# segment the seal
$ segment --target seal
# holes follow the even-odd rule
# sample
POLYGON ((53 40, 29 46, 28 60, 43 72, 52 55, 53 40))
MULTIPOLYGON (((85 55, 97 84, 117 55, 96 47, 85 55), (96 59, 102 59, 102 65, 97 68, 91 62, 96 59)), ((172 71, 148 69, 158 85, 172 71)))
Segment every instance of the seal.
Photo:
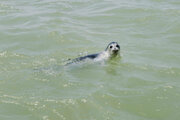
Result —
POLYGON ((105 50, 99 53, 93 54, 88 55, 76 58, 72 60, 72 62, 66 64, 76 63, 77 62, 84 61, 88 59, 96 61, 106 60, 114 57, 118 56, 120 49, 120 45, 116 42, 113 42, 109 43, 105 50))

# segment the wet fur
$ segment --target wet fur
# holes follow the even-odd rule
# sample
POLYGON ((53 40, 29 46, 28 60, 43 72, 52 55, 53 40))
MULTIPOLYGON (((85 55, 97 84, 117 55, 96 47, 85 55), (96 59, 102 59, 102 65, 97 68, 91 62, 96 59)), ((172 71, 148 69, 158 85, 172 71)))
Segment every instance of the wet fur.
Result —
POLYGON ((100 53, 94 54, 92 54, 80 57, 74 59, 70 62, 66 64, 66 65, 78 62, 83 61, 85 61, 87 59, 91 59, 97 61, 101 61, 99 60, 111 58, 117 56, 118 53, 120 49, 120 47, 117 42, 112 42, 110 43, 109 43, 106 49, 104 49, 106 50, 100 53), (118 51, 116 55, 116 53, 112 54, 110 54, 110 50, 112 52, 110 48, 108 47, 111 45, 113 45, 114 44, 118 45, 118 51))

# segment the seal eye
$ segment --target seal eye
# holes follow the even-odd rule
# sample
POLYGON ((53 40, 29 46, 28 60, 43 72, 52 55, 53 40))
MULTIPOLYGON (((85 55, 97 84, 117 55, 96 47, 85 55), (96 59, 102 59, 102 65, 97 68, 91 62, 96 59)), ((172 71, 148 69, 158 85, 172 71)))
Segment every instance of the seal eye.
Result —
POLYGON ((119 48, 119 45, 117 45, 115 46, 119 48))
POLYGON ((111 49, 113 46, 110 46, 111 49))

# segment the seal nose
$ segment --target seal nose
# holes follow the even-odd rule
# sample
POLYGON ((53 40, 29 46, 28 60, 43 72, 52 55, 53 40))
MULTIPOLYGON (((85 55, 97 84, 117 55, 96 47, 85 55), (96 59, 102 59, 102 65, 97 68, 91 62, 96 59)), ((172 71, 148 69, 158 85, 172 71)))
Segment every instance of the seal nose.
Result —
POLYGON ((115 46, 114 51, 118 51, 120 49, 116 47, 115 46))

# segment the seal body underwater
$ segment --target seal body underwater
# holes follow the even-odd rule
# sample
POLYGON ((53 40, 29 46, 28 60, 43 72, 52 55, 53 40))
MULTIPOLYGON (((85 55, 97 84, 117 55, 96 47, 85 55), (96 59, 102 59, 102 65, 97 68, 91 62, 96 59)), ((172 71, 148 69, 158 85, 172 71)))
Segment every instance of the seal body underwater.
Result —
POLYGON ((78 62, 88 60, 88 59, 96 61, 106 60, 117 56, 119 55, 120 47, 120 45, 116 42, 113 42, 109 43, 105 50, 99 53, 93 54, 88 55, 80 57, 74 59, 70 62, 65 65, 78 62))

